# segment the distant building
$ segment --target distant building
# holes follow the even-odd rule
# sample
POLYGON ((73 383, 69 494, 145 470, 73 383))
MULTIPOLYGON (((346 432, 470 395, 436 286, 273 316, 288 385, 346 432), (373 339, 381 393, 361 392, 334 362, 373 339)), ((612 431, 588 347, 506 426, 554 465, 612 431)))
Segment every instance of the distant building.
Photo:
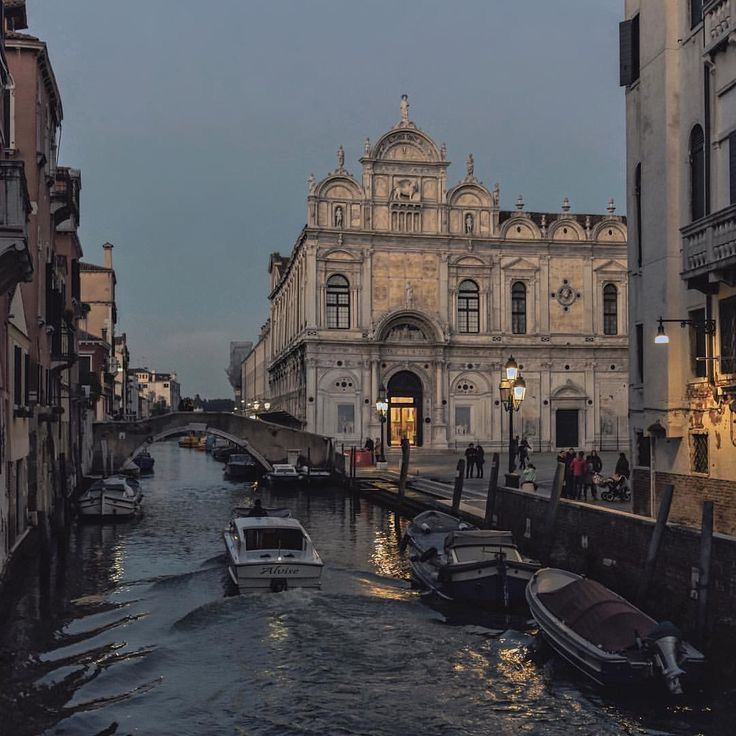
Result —
POLYGON ((141 392, 150 403, 151 411, 155 409, 169 412, 177 411, 181 398, 181 388, 176 373, 159 372, 145 368, 135 368, 130 371, 135 375, 141 392))
POLYGON ((226 373, 234 394, 236 405, 239 405, 242 397, 241 376, 241 367, 244 360, 251 350, 253 346, 253 342, 247 341, 236 342, 230 342, 230 358, 228 367, 226 373))
POLYGON ((271 353, 270 342, 270 321, 262 327, 258 340, 242 362, 240 367, 241 379, 241 398, 239 403, 236 402, 236 408, 243 412, 246 406, 256 401, 265 401, 270 399, 270 389, 268 371, 271 353))
POLYGON ((716 530, 736 534, 736 47, 734 41, 732 0, 698 0, 676 3, 665 0, 627 0, 621 31, 621 84, 626 87, 628 211, 632 221, 629 244, 631 340, 630 412, 634 457, 634 502, 639 511, 655 511, 664 484, 672 484, 675 488, 671 520, 699 525, 703 500, 714 499, 716 530))
POLYGON ((126 332, 114 337, 114 390, 113 411, 115 416, 125 416, 130 405, 128 394, 129 386, 128 380, 129 352, 127 345, 127 337, 126 332))

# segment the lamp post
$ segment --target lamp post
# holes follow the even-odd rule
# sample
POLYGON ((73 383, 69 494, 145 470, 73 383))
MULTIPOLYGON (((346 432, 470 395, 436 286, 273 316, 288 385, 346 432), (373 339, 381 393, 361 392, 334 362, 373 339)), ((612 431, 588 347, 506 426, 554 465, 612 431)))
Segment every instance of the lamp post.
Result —
POLYGON ((520 375, 517 363, 511 355, 504 366, 504 373, 499 385, 501 404, 509 416, 509 454, 507 480, 507 485, 518 487, 518 478, 515 473, 515 459, 513 425, 513 414, 520 409, 525 396, 526 387, 524 379, 520 375))
POLYGON ((388 408, 388 403, 386 397, 386 391, 384 386, 382 383, 379 388, 378 397, 376 404, 376 410, 379 416, 381 429, 380 442, 380 453, 377 459, 377 463, 385 463, 384 444, 384 430, 388 408))

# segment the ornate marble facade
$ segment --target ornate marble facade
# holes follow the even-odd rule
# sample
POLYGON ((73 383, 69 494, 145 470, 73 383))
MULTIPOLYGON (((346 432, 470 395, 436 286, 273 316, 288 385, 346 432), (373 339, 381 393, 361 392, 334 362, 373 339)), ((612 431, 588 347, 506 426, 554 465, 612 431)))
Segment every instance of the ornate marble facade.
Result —
POLYGON ((610 201, 607 214, 573 215, 566 197, 559 213, 528 213, 520 195, 512 212, 499 209, 500 187, 487 188, 475 175, 475 160, 469 155, 463 180, 448 188, 446 151, 409 120, 408 98, 403 97, 400 122, 374 144, 365 139, 359 178, 346 171, 343 147, 338 148, 337 168, 320 181, 309 175, 306 223, 289 257, 272 254, 269 269, 271 277, 268 379, 271 403, 304 421, 308 430, 358 444, 381 433, 375 407, 380 383, 388 388, 390 411, 388 434, 394 444, 402 431, 419 445, 445 449, 480 440, 488 450, 505 446, 508 420, 499 402, 498 385, 503 364, 511 353, 521 365, 528 395, 514 423, 538 451, 566 445, 612 449, 627 447, 628 332, 626 223, 610 201))

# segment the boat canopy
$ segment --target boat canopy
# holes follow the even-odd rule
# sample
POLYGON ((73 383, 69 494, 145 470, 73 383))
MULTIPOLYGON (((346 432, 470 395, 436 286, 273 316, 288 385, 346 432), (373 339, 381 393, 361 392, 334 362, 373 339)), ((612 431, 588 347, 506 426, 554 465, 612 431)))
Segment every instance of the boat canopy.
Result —
POLYGON ((608 652, 621 652, 636 645, 636 636, 645 639, 656 625, 655 621, 631 604, 596 581, 582 578, 554 591, 537 594, 540 602, 556 617, 581 637, 608 652))
POLYGON ((479 546, 514 546, 512 533, 510 531, 492 530, 481 530, 473 529, 471 530, 460 530, 454 531, 448 535, 445 543, 447 548, 454 547, 479 546))

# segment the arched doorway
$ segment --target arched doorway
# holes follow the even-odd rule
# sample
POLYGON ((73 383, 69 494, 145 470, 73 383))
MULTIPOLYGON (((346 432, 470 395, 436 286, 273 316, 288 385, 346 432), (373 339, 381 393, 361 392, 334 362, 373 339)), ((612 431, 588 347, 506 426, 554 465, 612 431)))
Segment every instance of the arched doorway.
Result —
POLYGON ((402 438, 407 437, 411 446, 421 446, 423 421, 422 412, 422 384, 417 375, 409 371, 400 371, 392 376, 388 383, 387 391, 389 408, 388 415, 388 446, 399 446, 402 438))

